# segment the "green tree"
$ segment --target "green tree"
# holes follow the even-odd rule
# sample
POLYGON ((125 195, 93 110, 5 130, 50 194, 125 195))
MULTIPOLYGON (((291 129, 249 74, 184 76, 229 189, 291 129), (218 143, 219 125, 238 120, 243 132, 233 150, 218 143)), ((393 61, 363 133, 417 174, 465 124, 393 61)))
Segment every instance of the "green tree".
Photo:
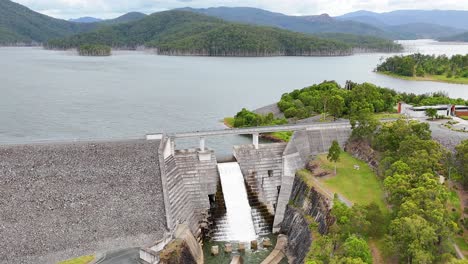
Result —
POLYGON ((329 161, 334 162, 334 173, 336 176, 337 170, 337 163, 340 159, 341 149, 338 142, 335 140, 333 141, 328 153, 327 158, 329 161))
POLYGON ((343 245, 344 256, 347 257, 354 258, 358 258, 362 260, 363 262, 371 264, 372 262, 372 256, 368 245, 366 241, 363 239, 355 235, 351 235, 351 236, 347 238, 343 245))
POLYGON ((353 137, 359 139, 364 139, 366 138, 370 140, 371 135, 375 132, 379 123, 373 114, 373 111, 371 107, 359 106, 354 105, 350 118, 350 123, 353 129, 352 134, 353 137))
POLYGON ((379 206, 374 202, 373 202, 363 208, 366 210, 366 219, 369 223, 368 231, 368 235, 375 238, 379 238, 383 236, 385 234, 387 226, 388 226, 387 220, 387 216, 383 213, 379 206))
POLYGON ((438 239, 436 232, 429 222, 420 216, 416 215, 411 215, 413 216, 397 218, 390 223, 390 233, 388 241, 394 252, 403 261, 407 263, 431 263, 435 260, 436 250, 435 246, 438 239))
POLYGON ((430 117, 433 121, 436 116, 437 118, 437 110, 434 108, 429 108, 425 110, 425 112, 426 116, 430 117))
POLYGON ((334 121, 335 120, 342 115, 345 107, 345 103, 344 98, 339 95, 333 95, 328 101, 328 107, 329 113, 334 117, 334 121))

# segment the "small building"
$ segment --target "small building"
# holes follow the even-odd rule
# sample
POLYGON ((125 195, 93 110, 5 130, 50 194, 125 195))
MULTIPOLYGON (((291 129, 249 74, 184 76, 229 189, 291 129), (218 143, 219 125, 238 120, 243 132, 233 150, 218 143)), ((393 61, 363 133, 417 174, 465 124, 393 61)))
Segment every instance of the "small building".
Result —
POLYGON ((426 109, 437 109, 437 115, 440 116, 450 117, 451 116, 468 116, 468 106, 464 105, 456 105, 446 104, 442 105, 424 106, 414 106, 410 105, 400 102, 398 105, 398 112, 413 117, 426 117, 426 109))

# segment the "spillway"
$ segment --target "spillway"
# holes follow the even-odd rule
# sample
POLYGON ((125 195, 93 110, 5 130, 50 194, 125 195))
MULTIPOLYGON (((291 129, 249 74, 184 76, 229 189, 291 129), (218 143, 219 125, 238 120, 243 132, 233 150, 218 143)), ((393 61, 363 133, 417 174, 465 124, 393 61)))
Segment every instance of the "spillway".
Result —
POLYGON ((213 238, 217 241, 231 241, 246 242, 254 240, 257 238, 254 223, 252 217, 252 210, 249 204, 247 192, 245 186, 244 179, 239 164, 236 162, 231 162, 229 163, 219 163, 218 168, 224 199, 226 210, 226 214, 220 219, 218 219, 217 230, 216 230, 213 238))

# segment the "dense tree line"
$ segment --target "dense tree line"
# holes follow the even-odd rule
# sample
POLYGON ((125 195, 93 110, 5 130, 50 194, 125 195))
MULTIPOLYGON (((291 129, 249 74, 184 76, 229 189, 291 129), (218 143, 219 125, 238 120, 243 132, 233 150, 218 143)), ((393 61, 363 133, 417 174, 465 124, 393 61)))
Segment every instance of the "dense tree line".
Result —
POLYGON ((341 33, 317 33, 316 36, 321 38, 334 40, 343 42, 348 44, 352 46, 356 52, 398 52, 403 50, 403 46, 400 44, 398 44, 391 40, 372 36, 364 35, 357 35, 341 33))
POLYGON ((440 92, 429 94, 422 94, 418 95, 411 93, 399 93, 400 101, 417 106, 428 105, 450 104, 461 105, 468 105, 468 100, 460 98, 450 98, 447 94, 440 92))
MULTIPOLYGON (((428 124, 415 121, 402 120, 381 124, 367 135, 372 147, 379 152, 380 162, 379 174, 382 178, 387 195, 387 201, 392 209, 389 217, 385 216, 375 204, 364 206, 357 204, 350 208, 335 198, 332 214, 336 221, 327 235, 316 235, 307 259, 306 264, 331 263, 373 263, 365 238, 385 238, 385 244, 389 254, 397 256, 402 263, 460 263, 455 260, 450 239, 459 227, 447 208, 449 193, 447 187, 439 181, 439 174, 447 175, 446 158, 447 152, 442 146, 431 138, 431 132, 428 124), (350 241, 354 241, 353 246, 347 245, 350 241)), ((457 148, 459 162, 463 167, 468 160, 468 141, 457 148)))
POLYGON ((393 253, 400 257, 401 261, 409 263, 445 263, 452 258, 450 238, 458 228, 447 209, 448 193, 447 187, 439 182, 439 174, 447 175, 444 164, 444 158, 447 154, 445 149, 437 142, 431 139, 431 132, 428 124, 415 121, 398 120, 394 122, 382 124, 372 137, 373 141, 373 148, 381 152, 380 173, 384 180, 384 185, 388 195, 387 199, 393 208, 392 219, 388 228, 387 242, 393 253))
POLYGON ((110 56, 111 54, 111 49, 109 46, 103 45, 95 45, 85 44, 87 45, 82 45, 78 48, 78 52, 80 56, 110 56))
POLYGON ((395 56, 387 58, 384 62, 377 66, 377 72, 387 72, 402 76, 415 77, 413 76, 422 77, 429 75, 443 75, 449 78, 455 77, 460 78, 468 78, 468 55, 455 55, 450 58, 445 55, 434 56, 436 55, 425 55, 417 53, 419 54, 415 54, 404 56, 395 56))

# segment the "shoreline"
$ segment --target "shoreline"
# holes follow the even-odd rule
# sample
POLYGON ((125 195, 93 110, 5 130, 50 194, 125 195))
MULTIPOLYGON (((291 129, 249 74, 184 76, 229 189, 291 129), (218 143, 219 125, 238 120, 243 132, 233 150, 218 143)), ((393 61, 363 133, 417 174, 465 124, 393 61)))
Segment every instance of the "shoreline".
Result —
POLYGON ((412 81, 416 81, 420 82, 425 81, 434 82, 445 83, 463 85, 468 85, 468 78, 456 79, 436 79, 438 78, 436 77, 440 75, 430 75, 425 77, 420 77, 412 76, 414 77, 405 76, 401 76, 393 73, 387 72, 383 72, 375 71, 375 73, 379 74, 398 79, 412 81), (436 76, 435 78, 433 77, 436 76))

